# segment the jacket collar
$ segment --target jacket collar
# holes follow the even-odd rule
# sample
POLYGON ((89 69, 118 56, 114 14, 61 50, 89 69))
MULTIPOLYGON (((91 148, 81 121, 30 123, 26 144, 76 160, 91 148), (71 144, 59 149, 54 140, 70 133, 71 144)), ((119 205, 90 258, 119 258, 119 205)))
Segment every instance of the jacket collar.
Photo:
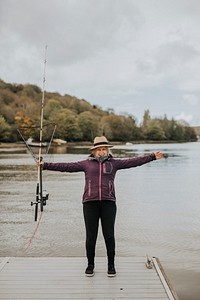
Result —
POLYGON ((102 157, 96 157, 92 154, 88 156, 90 157, 89 158, 90 160, 94 160, 99 162, 103 162, 111 158, 112 156, 110 153, 108 156, 102 157))

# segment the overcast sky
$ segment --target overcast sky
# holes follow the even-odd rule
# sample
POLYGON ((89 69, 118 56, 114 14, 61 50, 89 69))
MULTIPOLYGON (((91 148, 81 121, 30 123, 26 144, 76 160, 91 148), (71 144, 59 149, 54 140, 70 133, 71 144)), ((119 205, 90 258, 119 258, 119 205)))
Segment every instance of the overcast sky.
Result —
POLYGON ((162 117, 166 114, 168 118, 184 119, 191 125, 200 125, 200 0, 195 0, 0 0, 0 78, 7 82, 36 84, 42 87, 44 53, 45 45, 48 45, 46 77, 46 90, 72 95, 98 105, 103 109, 112 108, 118 113, 128 113, 134 115, 140 123, 145 110, 149 109, 152 117, 162 117))

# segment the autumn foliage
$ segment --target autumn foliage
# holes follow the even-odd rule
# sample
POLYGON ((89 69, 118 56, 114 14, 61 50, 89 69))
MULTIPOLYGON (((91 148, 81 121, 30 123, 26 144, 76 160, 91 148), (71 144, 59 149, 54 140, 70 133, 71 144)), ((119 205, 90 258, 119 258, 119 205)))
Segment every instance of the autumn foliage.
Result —
MULTIPOLYGON (((174 119, 168 120, 166 116, 159 118, 151 118, 150 111, 146 110, 141 124, 137 124, 136 117, 129 114, 117 115, 111 107, 106 110, 101 109, 98 105, 93 105, 83 99, 68 95, 61 95, 55 91, 55 93, 45 92, 44 120, 44 124, 46 123, 46 131, 44 136, 44 140, 49 138, 48 128, 53 124, 57 124, 57 128, 55 134, 55 138, 59 138, 68 141, 92 141, 96 135, 106 135, 110 141, 120 141, 124 142, 139 141, 143 140, 148 141, 196 141, 196 136, 192 127, 180 125, 174 119)), ((38 86, 29 84, 24 85, 7 83, 0 79, 0 142, 15 142, 21 140, 17 130, 18 128, 22 129, 25 138, 33 137, 36 140, 38 136, 38 126, 40 122, 40 117, 42 93, 38 86)))

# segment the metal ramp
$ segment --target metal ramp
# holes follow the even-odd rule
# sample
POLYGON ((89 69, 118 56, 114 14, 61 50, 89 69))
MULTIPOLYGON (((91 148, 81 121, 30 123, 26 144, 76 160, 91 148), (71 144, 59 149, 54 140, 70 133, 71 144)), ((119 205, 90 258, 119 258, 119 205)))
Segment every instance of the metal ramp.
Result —
POLYGON ((116 264, 117 276, 113 278, 107 277, 107 262, 105 257, 97 257, 95 263, 95 273, 94 277, 86 277, 84 273, 86 265, 86 257, 12 257, 8 258, 0 257, 0 300, 35 299, 53 299, 57 300, 62 299, 72 299, 81 300, 85 299, 92 300, 115 300, 119 299, 156 300, 179 300, 171 285, 158 259, 154 258, 146 264, 146 257, 116 257, 116 264))

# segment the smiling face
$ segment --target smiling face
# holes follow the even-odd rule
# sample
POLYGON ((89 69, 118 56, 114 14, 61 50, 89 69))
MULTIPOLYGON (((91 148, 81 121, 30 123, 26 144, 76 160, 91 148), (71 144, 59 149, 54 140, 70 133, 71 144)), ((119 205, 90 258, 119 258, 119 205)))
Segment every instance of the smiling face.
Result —
POLYGON ((97 157, 109 156, 108 155, 109 151, 108 147, 107 147, 101 146, 103 147, 99 147, 93 150, 94 155, 97 157))

